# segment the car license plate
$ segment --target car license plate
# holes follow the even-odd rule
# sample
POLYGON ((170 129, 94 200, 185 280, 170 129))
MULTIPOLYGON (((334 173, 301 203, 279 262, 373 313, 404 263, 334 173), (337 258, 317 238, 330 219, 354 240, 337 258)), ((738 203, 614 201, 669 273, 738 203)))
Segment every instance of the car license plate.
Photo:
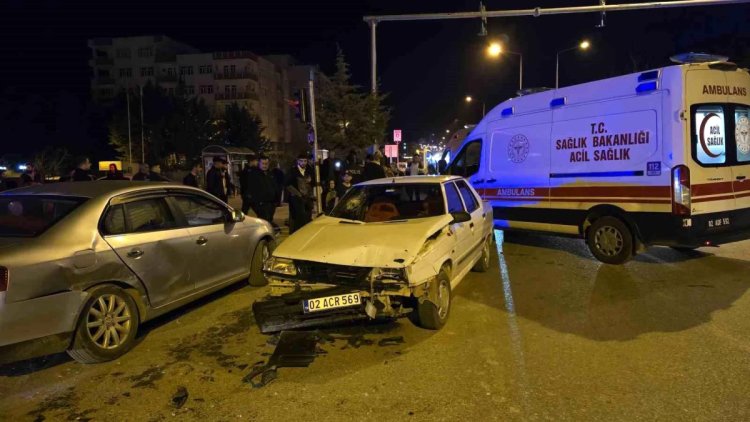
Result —
POLYGON ((340 308, 359 305, 361 302, 360 293, 351 293, 345 294, 304 300, 303 309, 304 313, 309 313, 331 309, 340 308))

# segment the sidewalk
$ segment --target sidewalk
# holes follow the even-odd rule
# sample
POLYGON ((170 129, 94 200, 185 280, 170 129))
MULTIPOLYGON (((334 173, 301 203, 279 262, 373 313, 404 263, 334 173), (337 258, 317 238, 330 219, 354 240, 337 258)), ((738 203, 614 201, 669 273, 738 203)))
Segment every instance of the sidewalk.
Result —
MULTIPOLYGON (((281 239, 287 237, 289 234, 289 228, 287 224, 287 221, 289 217, 289 211, 288 204, 284 203, 279 207, 277 208, 274 217, 274 222, 282 229, 278 237, 281 239)), ((238 210, 242 210, 241 209, 242 202, 240 196, 234 196, 229 199, 229 205, 238 210)), ((248 215, 253 217, 257 217, 252 210, 249 210, 248 215)))

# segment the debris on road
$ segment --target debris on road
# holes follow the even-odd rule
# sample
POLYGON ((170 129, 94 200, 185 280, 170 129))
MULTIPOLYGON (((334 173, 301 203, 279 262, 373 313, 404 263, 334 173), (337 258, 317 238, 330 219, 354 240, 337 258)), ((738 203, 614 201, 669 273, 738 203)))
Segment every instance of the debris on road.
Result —
MULTIPOLYGON (((254 388, 264 387, 276 379, 278 375, 277 369, 283 367, 308 367, 317 356, 329 354, 322 346, 333 345, 339 340, 347 343, 340 349, 346 349, 350 347, 357 349, 362 346, 370 346, 375 344, 376 340, 364 336, 368 334, 374 334, 365 330, 358 330, 354 332, 350 329, 346 329, 347 334, 337 333, 318 330, 310 331, 282 331, 269 337, 266 343, 267 346, 276 346, 267 362, 261 361, 254 364, 250 372, 243 378, 243 382, 249 384, 254 388)), ((403 336, 384 337, 377 342, 378 346, 394 346, 405 343, 403 336)), ((268 353, 261 353, 262 356, 268 356, 268 353)))
POLYGON ((177 409, 180 409, 186 402, 189 396, 187 388, 183 386, 178 386, 177 390, 174 394, 171 399, 171 405, 177 409))
MULTIPOLYGON (((243 382, 249 383, 255 388, 260 388, 272 382, 277 376, 276 369, 282 367, 307 367, 315 358, 319 354, 317 348, 320 337, 316 332, 308 332, 282 331, 278 336, 278 341, 275 341, 276 347, 274 352, 269 359, 267 363, 260 362, 254 366, 252 371, 243 378, 243 382)), ((273 344, 270 340, 268 344, 273 344)))
POLYGON ((391 346, 395 345, 402 344, 404 343, 404 339, 403 336, 393 336, 395 337, 390 337, 381 339, 378 343, 378 346, 391 346))

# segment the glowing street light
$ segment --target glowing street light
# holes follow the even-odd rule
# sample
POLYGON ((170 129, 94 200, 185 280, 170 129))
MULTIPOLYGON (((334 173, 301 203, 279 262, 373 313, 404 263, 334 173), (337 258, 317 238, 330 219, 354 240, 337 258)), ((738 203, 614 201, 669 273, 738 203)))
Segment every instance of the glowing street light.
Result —
POLYGON ((521 53, 511 51, 507 51, 503 49, 502 45, 497 42, 492 42, 488 47, 487 51, 489 56, 493 58, 497 58, 502 54, 508 54, 517 55, 519 58, 519 90, 523 90, 523 57, 521 53))
POLYGON ((591 45, 588 40, 582 40, 578 45, 573 47, 558 51, 556 57, 556 68, 555 89, 559 88, 559 58, 560 54, 566 52, 578 49, 586 51, 591 45))
POLYGON ((470 103, 472 102, 473 98, 470 96, 466 96, 465 98, 465 102, 470 103))
POLYGON ((450 133, 450 130, 448 129, 445 130, 446 133, 450 133))
POLYGON ((488 46, 487 50, 487 54, 491 57, 499 57, 499 56, 503 51, 501 44, 497 42, 493 42, 488 46))

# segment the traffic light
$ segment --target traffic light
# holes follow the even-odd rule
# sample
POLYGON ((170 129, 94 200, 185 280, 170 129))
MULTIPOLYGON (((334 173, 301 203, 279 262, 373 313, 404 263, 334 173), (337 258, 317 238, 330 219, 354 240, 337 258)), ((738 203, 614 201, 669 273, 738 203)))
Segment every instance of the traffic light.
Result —
POLYGON ((294 91, 293 100, 289 102, 294 109, 296 119, 302 122, 308 122, 307 113, 307 97, 305 89, 298 89, 294 91))

